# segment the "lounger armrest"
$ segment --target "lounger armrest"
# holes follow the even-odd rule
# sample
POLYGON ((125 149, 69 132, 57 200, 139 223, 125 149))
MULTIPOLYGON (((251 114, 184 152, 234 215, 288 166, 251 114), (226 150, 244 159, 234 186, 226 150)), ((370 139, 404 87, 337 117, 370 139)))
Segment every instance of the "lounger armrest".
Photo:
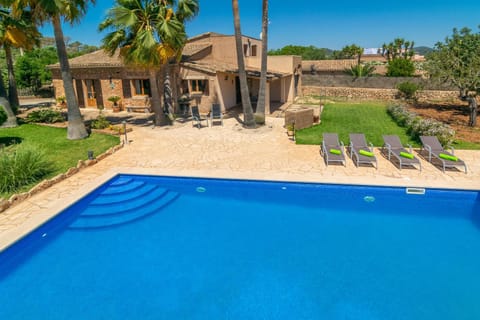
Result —
POLYGON ((374 147, 372 143, 371 142, 367 143, 369 144, 369 147, 370 151, 373 151, 373 147, 374 147))
POLYGON ((413 149, 411 144, 409 144, 407 145, 409 149, 409 153, 413 153, 413 149))
POLYGON ((340 146, 342 150, 343 152, 345 148, 343 141, 340 141, 340 146))
POLYGON ((450 149, 452 155, 454 155, 455 151, 454 147, 450 146, 447 147, 450 149))

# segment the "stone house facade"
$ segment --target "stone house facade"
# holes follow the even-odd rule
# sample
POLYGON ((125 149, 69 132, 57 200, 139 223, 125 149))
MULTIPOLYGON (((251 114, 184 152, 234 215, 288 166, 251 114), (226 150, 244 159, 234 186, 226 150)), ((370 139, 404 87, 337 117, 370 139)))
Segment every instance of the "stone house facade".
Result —
MULTIPOLYGON (((177 98, 185 94, 191 98, 190 104, 198 105, 201 112, 209 112, 212 103, 219 103, 225 111, 241 103, 235 42, 234 36, 208 32, 189 39, 182 52, 182 59, 180 63, 169 66, 168 72, 172 85, 173 97, 177 98)), ((102 50, 71 59, 69 61, 77 97, 80 107, 89 108, 103 107, 110 110, 114 104, 107 99, 115 95, 121 97, 120 103, 124 109, 144 111, 149 108, 150 89, 152 85, 151 70, 126 66, 118 56, 111 57, 102 50)), ((268 64, 266 102, 266 113, 269 114, 271 103, 277 105, 293 101, 296 95, 300 93, 301 83, 301 56, 268 56, 268 64)), ((261 40, 243 36, 242 41, 249 88, 253 107, 258 95, 261 58, 261 40)), ((59 64, 50 65, 56 97, 64 95, 63 83, 60 72, 59 64)), ((165 73, 160 69, 153 71, 161 91, 165 73)), ((179 105, 174 98, 174 107, 179 113, 179 105)))

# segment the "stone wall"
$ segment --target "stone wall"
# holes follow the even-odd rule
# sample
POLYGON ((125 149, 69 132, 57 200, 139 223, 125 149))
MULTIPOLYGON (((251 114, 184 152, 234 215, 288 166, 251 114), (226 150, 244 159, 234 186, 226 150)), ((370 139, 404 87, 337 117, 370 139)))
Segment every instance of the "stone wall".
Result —
MULTIPOLYGON (((362 88, 336 87, 305 86, 304 86, 302 88, 302 95, 306 96, 309 95, 315 95, 329 97, 342 97, 347 99, 370 100, 392 100, 396 98, 398 93, 397 89, 362 88)), ((455 101, 458 97, 458 91, 427 90, 419 91, 417 95, 420 101, 425 100, 450 100, 455 101)))
POLYGON ((441 90, 454 91, 455 87, 443 84, 419 77, 390 77, 376 76, 359 78, 355 78, 349 75, 343 74, 327 74, 322 75, 314 74, 316 75, 304 74, 302 77, 302 85, 307 86, 334 87, 370 88, 395 89, 398 84, 407 81, 412 82, 417 84, 426 90, 441 90))

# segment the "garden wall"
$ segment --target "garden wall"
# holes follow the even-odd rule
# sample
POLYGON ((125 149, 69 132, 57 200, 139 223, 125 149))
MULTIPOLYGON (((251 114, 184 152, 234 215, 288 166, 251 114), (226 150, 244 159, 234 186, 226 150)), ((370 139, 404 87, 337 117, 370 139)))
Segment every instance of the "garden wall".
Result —
MULTIPOLYGON (((340 87, 314 86, 309 86, 304 84, 302 87, 302 96, 310 95, 314 95, 330 97, 343 97, 348 99, 371 100, 391 100, 396 98, 398 93, 397 89, 366 88, 340 87)), ((436 100, 450 100, 455 101, 458 97, 458 91, 428 90, 422 90, 417 93, 418 100, 422 101, 429 100, 429 101, 436 100)))
POLYGON ((302 84, 305 86, 338 87, 363 88, 371 88, 394 89, 400 83, 408 81, 418 84, 425 90, 440 90, 455 91, 455 88, 451 86, 435 82, 419 77, 392 77, 376 76, 359 78, 355 78, 352 76, 344 74, 326 74, 322 75, 318 74, 310 75, 312 74, 302 74, 302 84))

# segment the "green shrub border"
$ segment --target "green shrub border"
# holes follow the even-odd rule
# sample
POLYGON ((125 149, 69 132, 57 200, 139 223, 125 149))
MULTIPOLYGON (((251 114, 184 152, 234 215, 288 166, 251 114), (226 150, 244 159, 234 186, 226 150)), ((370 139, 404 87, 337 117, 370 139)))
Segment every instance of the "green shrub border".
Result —
POLYGON ((424 119, 414 113, 408 111, 404 105, 398 104, 392 104, 387 107, 387 111, 398 125, 407 129, 407 133, 414 139, 418 141, 420 136, 436 136, 442 145, 446 146, 451 145, 454 141, 455 132, 449 125, 432 119, 424 119))

